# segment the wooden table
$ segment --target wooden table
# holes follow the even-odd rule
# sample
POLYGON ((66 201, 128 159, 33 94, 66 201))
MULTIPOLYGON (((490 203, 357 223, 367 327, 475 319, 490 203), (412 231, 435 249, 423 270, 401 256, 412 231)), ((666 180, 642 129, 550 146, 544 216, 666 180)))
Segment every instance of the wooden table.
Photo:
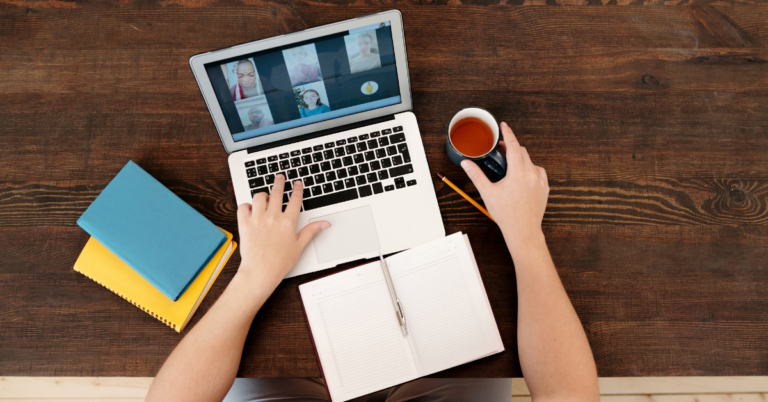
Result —
MULTIPOLYGON (((477 198, 477 191, 444 154, 444 130, 449 117, 462 106, 480 105, 510 123, 536 163, 547 169, 552 189, 543 226, 563 283, 586 329, 601 376, 726 375, 768 375, 768 43, 768 4, 750 1, 681 1, 551 0, 502 0, 502 4, 438 5, 404 1, 391 5, 345 4, 345 0, 272 2, 257 0, 210 2, 206 0, 169 0, 156 5, 143 1, 0 0, 0 376, 153 376, 182 337, 159 322, 71 269, 88 236, 75 221, 126 162, 131 158, 219 226, 236 233, 235 200, 224 152, 187 62, 193 54, 397 7, 403 11, 415 108, 432 172, 441 171, 477 198)), ((516 286, 512 263, 497 227, 437 179, 434 183, 447 232, 465 231, 473 243, 508 351, 440 374, 444 376, 521 376, 516 346, 516 286)), ((324 272, 284 281, 257 316, 246 344, 240 376, 297 377, 320 375, 295 286, 324 272)), ((217 299, 237 269, 240 255, 233 257, 193 320, 193 326, 217 299)))

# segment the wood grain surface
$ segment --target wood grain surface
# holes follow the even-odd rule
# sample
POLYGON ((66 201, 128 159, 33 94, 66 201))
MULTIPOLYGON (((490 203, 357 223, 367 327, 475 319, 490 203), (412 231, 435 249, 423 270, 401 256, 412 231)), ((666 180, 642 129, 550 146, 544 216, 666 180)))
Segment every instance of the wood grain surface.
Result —
MULTIPOLYGON (((158 2, 138 1, 0 0, 0 376, 153 376, 182 337, 133 306, 71 269, 88 236, 75 221, 128 159, 136 162, 213 222, 236 234, 235 202, 224 151, 188 65, 190 55, 393 8, 403 12, 414 104, 432 173, 440 171, 479 200, 478 192, 444 153, 445 124, 456 110, 471 105, 483 107, 511 125, 536 164, 547 168, 552 189, 543 225, 558 272, 587 332, 601 376, 768 375, 768 7, 766 1, 656 0, 355 1, 173 0, 158 2)), ((512 263, 499 231, 478 211, 435 178, 434 184, 447 232, 465 231, 472 241, 507 351, 439 374, 472 378, 521 376, 516 345, 516 285, 512 263)), ((303 377, 320 375, 295 286, 326 272, 285 280, 255 318, 238 375, 258 377, 303 377)), ((237 269, 240 255, 234 255, 193 319, 190 329, 217 299, 237 269)))

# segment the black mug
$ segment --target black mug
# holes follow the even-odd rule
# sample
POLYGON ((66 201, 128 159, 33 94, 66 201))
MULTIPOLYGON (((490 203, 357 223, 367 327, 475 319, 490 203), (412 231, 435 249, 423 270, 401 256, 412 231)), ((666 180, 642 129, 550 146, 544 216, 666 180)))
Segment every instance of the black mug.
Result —
POLYGON ((499 125, 491 113, 482 108, 470 107, 461 110, 455 114, 448 125, 447 134, 447 142, 446 147, 449 158, 453 163, 459 166, 464 159, 468 159, 474 161, 483 171, 491 181, 498 181, 506 175, 507 165, 505 156, 499 149, 499 144, 500 136, 499 125), (494 136, 493 145, 487 152, 479 156, 470 156, 460 153, 453 144, 451 138, 451 131, 456 123, 464 119, 471 117, 479 119, 490 128, 494 136))

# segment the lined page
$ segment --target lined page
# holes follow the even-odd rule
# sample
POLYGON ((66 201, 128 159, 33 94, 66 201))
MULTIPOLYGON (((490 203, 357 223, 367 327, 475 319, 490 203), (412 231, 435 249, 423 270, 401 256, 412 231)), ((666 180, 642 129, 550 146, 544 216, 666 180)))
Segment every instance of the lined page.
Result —
POLYGON ((401 331, 379 262, 375 262, 301 285, 300 290, 322 367, 333 401, 345 401, 418 378, 410 351, 407 339, 401 331))
POLYGON ((424 376, 493 354, 503 350, 500 336, 474 261, 474 256, 470 254, 468 242, 460 232, 440 240, 399 254, 387 259, 395 287, 403 308, 409 333, 408 337, 419 375, 424 376))

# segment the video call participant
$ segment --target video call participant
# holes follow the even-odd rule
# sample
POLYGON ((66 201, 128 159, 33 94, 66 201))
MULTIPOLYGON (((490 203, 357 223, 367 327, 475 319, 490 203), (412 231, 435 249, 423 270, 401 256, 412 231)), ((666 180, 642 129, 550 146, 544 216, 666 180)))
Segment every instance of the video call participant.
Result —
POLYGON ((255 66, 251 60, 245 59, 235 63, 233 70, 234 73, 237 78, 237 83, 230 88, 230 92, 232 95, 234 100, 240 100, 261 95, 261 91, 258 84, 258 79, 255 66))
POLYGON ((265 119, 265 115, 261 109, 257 107, 252 107, 248 112, 248 117, 251 122, 249 125, 244 127, 244 130, 247 131, 253 130, 273 125, 274 121, 269 119, 265 119))
POLYGON ((313 89, 308 89, 302 96, 303 100, 306 107, 300 107, 300 111, 301 117, 307 117, 329 112, 331 111, 330 106, 326 105, 321 102, 319 93, 313 89))
POLYGON ((295 65, 289 70, 289 74, 292 86, 311 83, 321 80, 322 78, 319 65, 315 63, 305 63, 309 55, 304 47, 293 48, 288 52, 293 60, 295 61, 295 65))
MULTIPOLYGON (((331 226, 327 221, 310 222, 297 233, 296 224, 302 203, 303 181, 295 181, 286 211, 282 211, 285 177, 277 174, 271 196, 261 192, 254 194, 252 204, 242 203, 237 210, 241 263, 235 275, 217 301, 180 342, 156 376, 145 401, 218 401, 233 402, 252 401, 329 401, 322 379, 244 378, 235 380, 246 340, 256 314, 295 264, 304 249, 315 235, 331 226)), ((515 275, 517 288, 517 350, 522 371, 534 402, 600 402, 596 365, 583 327, 563 286, 548 250, 542 227, 549 191, 547 172, 542 168, 533 164, 527 150, 519 144, 512 131, 505 123, 500 123, 504 140, 500 145, 506 153, 508 164, 506 176, 496 183, 490 182, 477 165, 469 160, 462 161, 462 166, 480 194, 490 214, 498 225, 514 263, 508 267, 507 275, 515 275)), ((388 393, 387 402, 420 402, 455 401, 510 402, 511 379, 456 379, 422 378, 393 388, 388 393)), ((364 402, 367 396, 353 401, 364 402)))
POLYGON ((371 34, 367 32, 361 33, 363 34, 358 35, 354 42, 356 46, 358 54, 349 60, 351 73, 355 73, 381 67, 380 55, 377 53, 371 53, 373 40, 371 34))

